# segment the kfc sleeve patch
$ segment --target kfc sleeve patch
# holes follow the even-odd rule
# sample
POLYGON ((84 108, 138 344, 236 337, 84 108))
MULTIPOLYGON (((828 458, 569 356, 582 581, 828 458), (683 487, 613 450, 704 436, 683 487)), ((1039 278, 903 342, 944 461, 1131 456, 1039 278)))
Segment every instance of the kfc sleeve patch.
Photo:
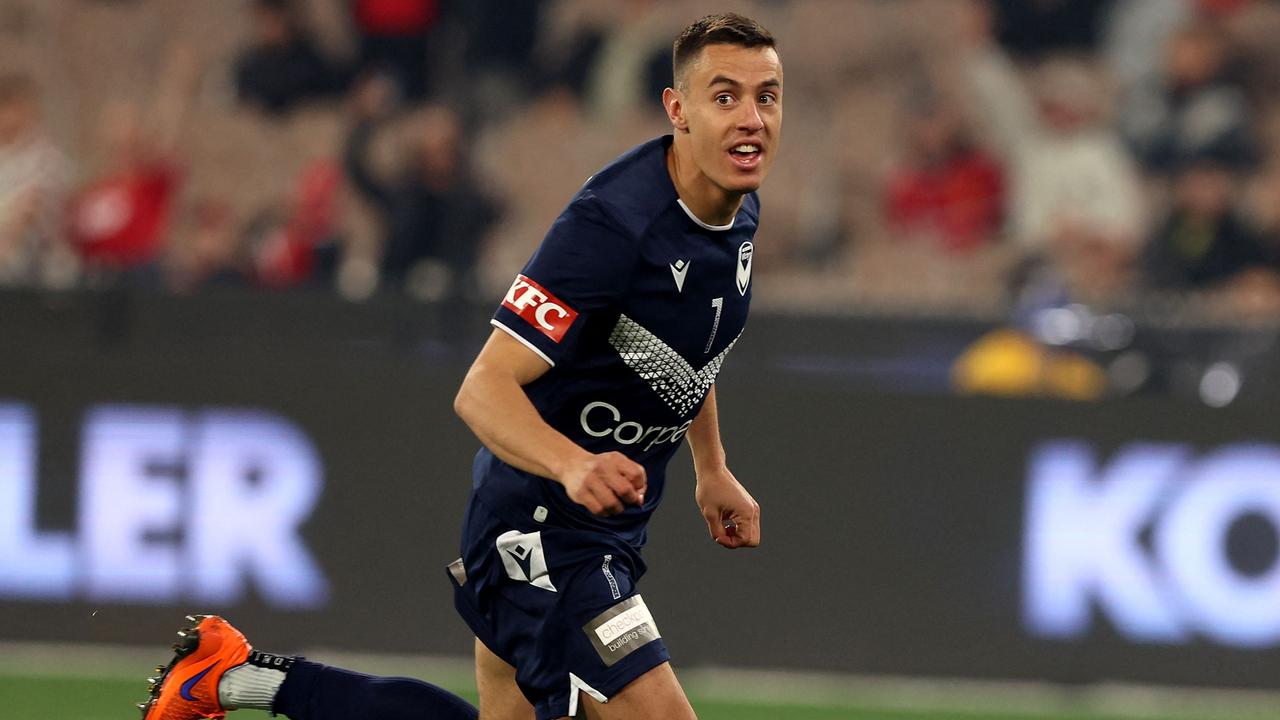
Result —
POLYGON ((605 665, 610 667, 639 648, 661 637, 653 618, 640 595, 634 595, 608 609, 585 625, 583 629, 605 665))
POLYGON ((502 305, 517 315, 532 327, 536 329, 556 343, 560 343, 564 336, 578 316, 577 312, 533 280, 522 274, 517 276, 505 297, 502 305))

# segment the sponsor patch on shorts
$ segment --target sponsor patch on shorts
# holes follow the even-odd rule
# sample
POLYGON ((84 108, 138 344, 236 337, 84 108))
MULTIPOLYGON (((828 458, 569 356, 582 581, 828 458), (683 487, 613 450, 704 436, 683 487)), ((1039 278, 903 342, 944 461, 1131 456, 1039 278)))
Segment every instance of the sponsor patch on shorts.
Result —
POLYGON ((636 650, 661 637, 655 622, 641 596, 635 595, 613 606, 582 627, 606 667, 610 667, 636 650))

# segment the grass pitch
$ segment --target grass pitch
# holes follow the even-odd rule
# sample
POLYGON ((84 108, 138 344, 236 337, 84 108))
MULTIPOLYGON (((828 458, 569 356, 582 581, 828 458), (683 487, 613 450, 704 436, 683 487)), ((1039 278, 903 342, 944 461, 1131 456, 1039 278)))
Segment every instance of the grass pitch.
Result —
MULTIPOLYGON (((701 720, 1280 720, 1280 693, 1129 686, 1066 687, 1040 683, 1010 683, 909 678, 883 678, 832 674, 680 667, 677 671, 701 720)), ((0 642, 0 720, 140 720, 137 704, 147 698, 145 674, 168 654, 153 648, 0 642)), ((304 654, 319 661, 380 675, 424 677, 475 702, 473 671, 470 659, 345 653, 312 648, 304 654)), ((267 712, 236 711, 230 720, 268 720, 267 712)))
MULTIPOLYGON (((137 720, 140 716, 135 705, 146 697, 144 679, 132 680, 42 676, 29 678, 18 674, 0 674, 0 715, 7 720, 137 720)), ((1021 714, 968 714, 961 712, 925 712, 853 707, 779 703, 759 704, 733 703, 693 696, 693 703, 701 720, 1056 720, 1121 720, 1102 716, 1021 714)), ((240 711, 229 715, 234 720, 266 720, 271 717, 265 712, 240 711)), ((474 702, 474 690, 450 688, 474 702)))

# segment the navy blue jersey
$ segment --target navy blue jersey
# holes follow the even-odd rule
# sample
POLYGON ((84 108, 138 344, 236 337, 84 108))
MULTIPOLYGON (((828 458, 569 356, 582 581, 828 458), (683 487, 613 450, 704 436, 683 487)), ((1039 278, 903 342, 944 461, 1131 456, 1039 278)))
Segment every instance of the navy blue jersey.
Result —
POLYGON ((644 505, 611 517, 596 517, 570 500, 560 484, 514 469, 482 448, 475 461, 475 489, 488 507, 518 528, 530 521, 554 527, 578 527, 613 532, 636 547, 644 545, 646 522, 662 497, 666 465, 679 446, 745 324, 751 296, 752 239, 758 224, 759 202, 754 192, 747 196, 732 223, 715 227, 699 221, 679 199, 665 163, 671 135, 635 147, 588 180, 555 222, 544 240, 513 284, 491 322, 544 358, 553 368, 524 389, 545 422, 591 453, 618 451, 646 467, 648 483, 644 505))

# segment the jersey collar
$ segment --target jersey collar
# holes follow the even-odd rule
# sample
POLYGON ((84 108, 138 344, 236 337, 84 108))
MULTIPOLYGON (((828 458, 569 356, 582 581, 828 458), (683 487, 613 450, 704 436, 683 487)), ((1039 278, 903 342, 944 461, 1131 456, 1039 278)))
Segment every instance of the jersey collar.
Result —
POLYGON ((721 225, 713 225, 706 223, 699 219, 681 199, 677 197, 677 202, 681 208, 691 220, 701 228, 712 231, 726 231, 732 229, 736 220, 736 213, 733 219, 727 224, 721 225))

